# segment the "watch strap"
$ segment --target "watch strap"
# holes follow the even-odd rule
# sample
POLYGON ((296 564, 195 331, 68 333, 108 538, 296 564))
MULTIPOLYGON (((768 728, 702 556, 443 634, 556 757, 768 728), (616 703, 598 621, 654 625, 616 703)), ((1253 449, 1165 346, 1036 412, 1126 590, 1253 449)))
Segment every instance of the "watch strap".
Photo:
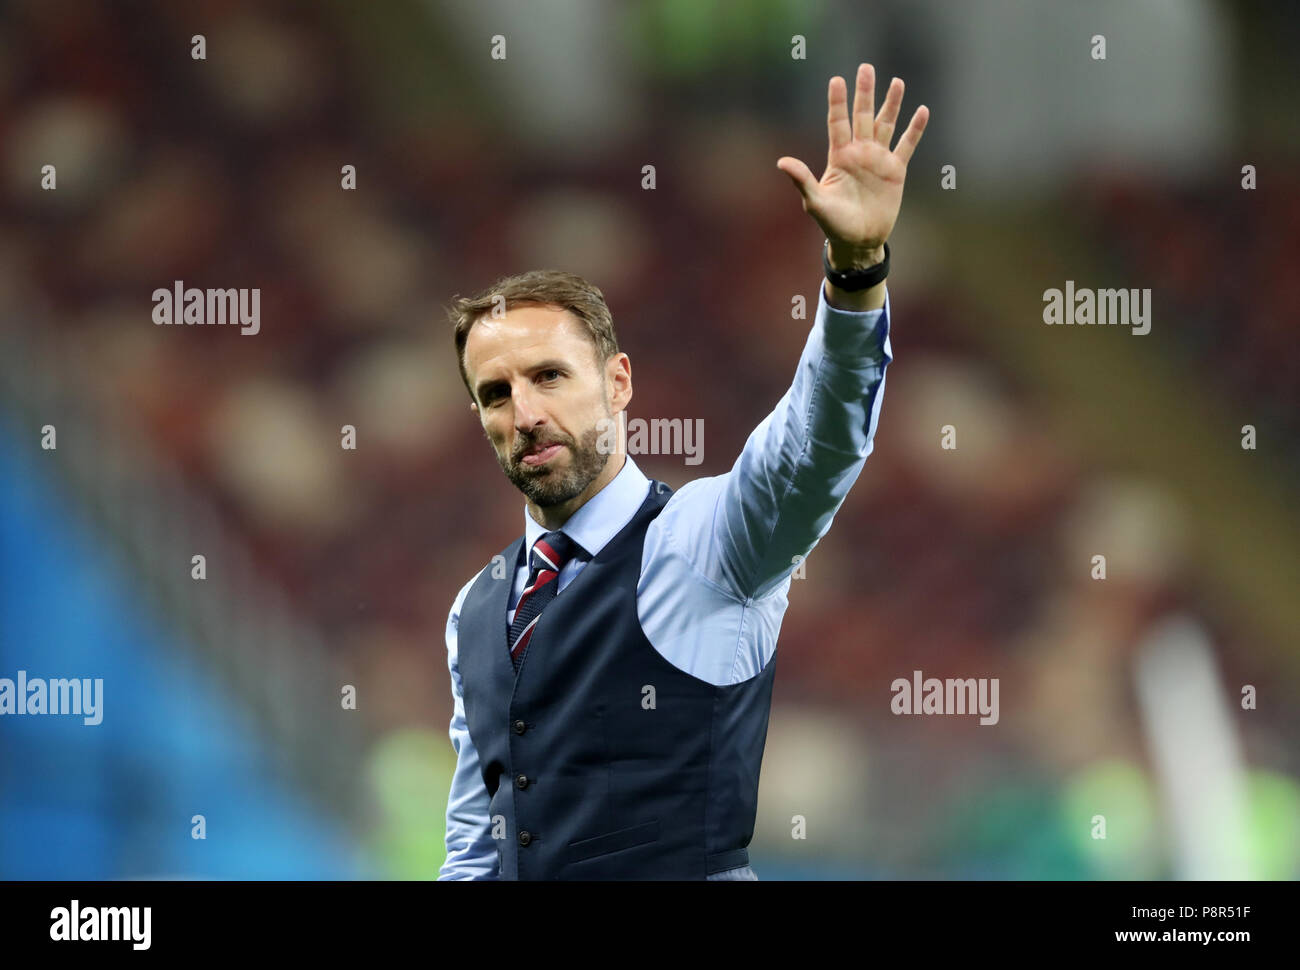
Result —
POLYGON ((851 292, 869 289, 885 280, 889 272, 890 252, 888 242, 883 243, 884 259, 875 265, 863 269, 840 270, 833 269, 829 261, 829 240, 824 244, 823 259, 825 275, 832 285, 840 289, 851 292))

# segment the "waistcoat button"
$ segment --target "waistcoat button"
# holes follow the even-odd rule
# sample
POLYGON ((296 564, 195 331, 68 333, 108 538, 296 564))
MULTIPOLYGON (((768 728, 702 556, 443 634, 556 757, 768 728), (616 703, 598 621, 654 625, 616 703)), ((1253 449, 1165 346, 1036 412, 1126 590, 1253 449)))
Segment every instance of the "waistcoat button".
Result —
POLYGON ((516 784, 519 789, 523 789, 527 787, 529 783, 529 780, 526 775, 521 774, 516 777, 516 784))
POLYGON ((526 846, 532 841, 532 834, 526 830, 521 830, 518 834, 518 841, 521 846, 526 846))
POLYGON ((515 720, 512 726, 515 733, 521 735, 526 731, 527 726, 523 720, 515 720))

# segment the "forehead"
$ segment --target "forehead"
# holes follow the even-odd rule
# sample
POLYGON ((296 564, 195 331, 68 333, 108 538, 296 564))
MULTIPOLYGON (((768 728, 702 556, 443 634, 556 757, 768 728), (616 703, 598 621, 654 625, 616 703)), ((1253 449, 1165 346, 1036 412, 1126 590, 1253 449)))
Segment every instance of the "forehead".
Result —
POLYGON ((468 332, 465 347, 466 367, 471 376, 486 368, 522 366, 542 357, 560 357, 575 359, 582 355, 592 356, 591 340, 582 324, 563 308, 534 304, 521 304, 509 310, 499 318, 486 314, 479 318, 468 332))

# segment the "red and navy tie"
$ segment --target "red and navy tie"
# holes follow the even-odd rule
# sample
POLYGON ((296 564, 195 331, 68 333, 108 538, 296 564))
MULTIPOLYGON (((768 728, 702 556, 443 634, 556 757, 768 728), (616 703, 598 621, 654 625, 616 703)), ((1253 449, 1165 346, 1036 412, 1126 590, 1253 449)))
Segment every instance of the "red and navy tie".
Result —
POLYGON ((546 533, 535 542, 530 554, 530 577, 519 601, 509 633, 511 658, 517 670, 542 610, 557 594, 559 572, 574 555, 585 555, 585 550, 560 530, 546 533))

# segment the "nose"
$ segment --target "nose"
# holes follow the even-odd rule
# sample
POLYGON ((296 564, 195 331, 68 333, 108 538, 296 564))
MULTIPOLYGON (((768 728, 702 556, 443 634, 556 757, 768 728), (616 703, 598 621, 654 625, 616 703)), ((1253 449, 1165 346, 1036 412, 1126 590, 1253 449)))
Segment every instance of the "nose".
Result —
POLYGON ((530 382, 524 381, 512 391, 514 402, 514 422, 516 430, 521 433, 528 433, 546 422, 546 415, 534 397, 534 392, 530 382))

